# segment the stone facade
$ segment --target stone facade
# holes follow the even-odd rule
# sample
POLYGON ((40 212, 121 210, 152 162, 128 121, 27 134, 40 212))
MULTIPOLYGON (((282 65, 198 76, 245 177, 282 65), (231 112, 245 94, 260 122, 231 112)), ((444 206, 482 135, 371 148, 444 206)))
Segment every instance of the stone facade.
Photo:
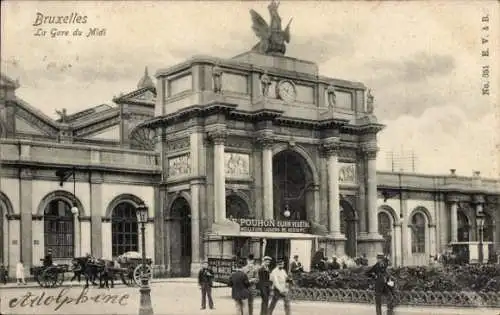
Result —
MULTIPOLYGON (((98 257, 110 258, 120 245, 118 234, 127 234, 125 225, 116 222, 116 212, 124 203, 134 207, 143 202, 149 207, 150 222, 146 226, 146 253, 155 264, 174 276, 186 276, 197 270, 201 261, 209 257, 232 258, 242 243, 259 258, 275 239, 274 247, 278 255, 299 252, 305 261, 317 247, 325 247, 327 255, 358 255, 365 253, 372 260, 377 252, 385 250, 396 265, 428 264, 431 256, 443 251, 450 243, 460 243, 455 231, 464 231, 462 212, 471 224, 478 212, 489 214, 495 251, 499 251, 498 203, 499 183, 478 177, 433 176, 376 172, 377 134, 383 127, 366 107, 364 84, 319 76, 315 63, 289 58, 248 53, 226 60, 201 56, 157 72, 156 89, 146 72, 135 91, 115 97, 114 106, 102 105, 54 120, 14 95, 19 84, 2 74, 0 108, 0 200, 3 250, 0 256, 13 274, 16 261, 22 259, 27 267, 39 264, 45 252, 48 204, 57 199, 78 207, 71 232, 75 256, 89 252, 98 257), (265 233, 241 232, 235 218, 308 221, 314 226, 310 233, 265 233), (426 222, 423 229, 412 222, 415 213, 420 213, 426 222), (63 179, 55 173, 69 169, 74 176, 63 179), (412 242, 418 227, 420 246, 412 242), (270 89, 264 89, 261 82, 262 75, 267 74, 265 84, 270 89), (331 93, 334 89, 337 103, 332 104, 331 93)), ((474 224, 467 225, 470 236, 478 229, 474 224)), ((476 235, 467 240, 475 243, 476 235)))

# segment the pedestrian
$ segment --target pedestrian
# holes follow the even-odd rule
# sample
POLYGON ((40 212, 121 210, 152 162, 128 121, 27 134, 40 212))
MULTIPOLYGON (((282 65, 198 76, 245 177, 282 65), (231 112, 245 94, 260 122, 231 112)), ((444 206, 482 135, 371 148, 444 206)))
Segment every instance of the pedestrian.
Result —
POLYGON ((16 267, 16 273, 17 285, 18 285, 22 283, 25 285, 27 284, 25 280, 25 274, 23 262, 21 259, 17 264, 16 267))
POLYGON ((206 301, 208 297, 209 308, 214 310, 214 305, 212 297, 212 288, 214 275, 212 271, 209 267, 207 262, 203 262, 202 267, 198 275, 198 283, 201 290, 201 308, 202 310, 206 309, 206 301))
POLYGON ((382 315, 382 300, 385 296, 387 300, 387 315, 394 315, 394 290, 395 284, 393 279, 388 271, 388 262, 384 255, 385 254, 378 254, 376 264, 371 267, 367 272, 367 274, 375 279, 375 295, 376 315, 382 315))
POLYGON ((262 260, 262 264, 258 271, 258 287, 261 298, 261 308, 260 315, 268 315, 269 300, 271 289, 272 284, 270 280, 270 271, 269 267, 272 259, 268 256, 264 256, 262 260))
POLYGON ((232 289, 231 295, 233 300, 235 301, 236 311, 236 315, 248 315, 248 299, 250 295, 250 282, 247 275, 243 271, 244 263, 239 261, 237 268, 231 275, 229 281, 229 285, 232 289))
POLYGON ((258 267, 255 265, 254 256, 253 254, 250 254, 247 259, 247 264, 243 267, 243 271, 247 276, 249 278, 250 286, 250 294, 248 300, 248 311, 249 315, 253 315, 253 305, 254 297, 253 293, 256 287, 257 286, 255 286, 258 281, 258 267))
POLYGON ((44 267, 52 266, 53 264, 52 254, 52 250, 48 248, 46 256, 45 255, 43 263, 44 267))
POLYGON ((290 280, 284 268, 284 261, 280 259, 277 263, 277 267, 272 271, 270 275, 270 279, 272 283, 273 291, 273 296, 270 303, 269 308, 269 315, 272 315, 275 307, 279 299, 283 299, 285 312, 285 315, 290 315, 290 309, 289 290, 290 280))
POLYGON ((7 278, 8 272, 6 267, 2 264, 0 264, 0 280, 5 286, 7 283, 7 278))
POLYGON ((290 273, 294 279, 295 278, 298 277, 300 274, 304 272, 303 266, 299 260, 299 256, 298 255, 294 255, 293 260, 290 265, 290 273))

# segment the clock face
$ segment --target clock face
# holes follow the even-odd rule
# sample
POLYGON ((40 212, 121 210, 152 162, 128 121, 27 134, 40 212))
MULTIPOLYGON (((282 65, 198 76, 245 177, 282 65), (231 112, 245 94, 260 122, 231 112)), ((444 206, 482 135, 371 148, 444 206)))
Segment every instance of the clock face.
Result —
POLYGON ((292 82, 288 81, 281 81, 278 85, 277 90, 278 88, 278 97, 287 102, 290 102, 295 101, 296 96, 296 92, 295 87, 292 82))

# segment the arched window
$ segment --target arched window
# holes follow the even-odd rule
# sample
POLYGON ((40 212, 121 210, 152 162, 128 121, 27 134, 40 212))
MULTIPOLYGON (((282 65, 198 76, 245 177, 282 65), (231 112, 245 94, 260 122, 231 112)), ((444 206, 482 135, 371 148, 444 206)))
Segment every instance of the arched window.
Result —
POLYGON ((390 256, 392 251, 392 231, 391 220, 389 216, 386 212, 379 212, 378 215, 378 231, 380 235, 382 235, 385 241, 384 246, 384 254, 388 256, 390 256))
POLYGON ((461 211, 458 211, 457 216, 457 240, 460 242, 468 242, 469 240, 470 232, 469 234, 470 227, 467 216, 461 211))
POLYGON ((236 219, 249 218, 250 216, 249 210, 247 205, 245 201, 240 197, 236 195, 230 195, 226 197, 226 217, 230 219, 236 219))
POLYGON ((411 223, 412 237, 411 241, 412 249, 412 253, 425 253, 426 229, 426 220, 424 214, 418 212, 413 215, 411 223))
POLYGON ((66 201, 59 199, 55 199, 48 204, 44 211, 44 244, 45 250, 51 249, 53 258, 74 258, 74 222, 73 215, 71 212, 71 205, 66 201))
POLYGON ((112 221, 112 256, 115 257, 123 254, 129 251, 139 251, 138 234, 138 225, 135 207, 130 203, 126 202, 122 202, 113 209, 111 223, 112 221))
POLYGON ((495 229, 495 228, 492 217, 489 214, 485 213, 485 217, 483 233, 483 241, 486 242, 493 242, 493 237, 495 229))

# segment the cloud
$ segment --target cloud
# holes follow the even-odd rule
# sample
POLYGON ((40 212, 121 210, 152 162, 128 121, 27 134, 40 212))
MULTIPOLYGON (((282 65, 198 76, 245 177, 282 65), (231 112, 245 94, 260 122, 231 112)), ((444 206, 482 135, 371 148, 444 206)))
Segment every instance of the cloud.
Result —
POLYGON ((367 62, 366 65, 373 71, 382 76, 380 80, 387 84, 403 81, 410 83, 422 81, 432 77, 449 75, 455 67, 455 61, 453 55, 431 55, 426 52, 421 51, 414 54, 405 60, 398 61, 388 60, 372 60, 367 62))
POLYGON ((417 172, 436 174, 447 173, 449 169, 455 168, 459 174, 468 176, 472 175, 472 170, 477 170, 487 177, 498 177, 500 173, 499 154, 497 146, 500 142, 500 135, 491 131, 500 129, 498 120, 493 111, 477 120, 471 120, 462 109, 452 106, 428 108, 421 116, 416 117, 405 115, 401 116, 396 119, 382 122, 388 126, 379 134, 379 145, 382 151, 378 159, 378 169, 389 169, 390 165, 387 162, 385 153, 390 152, 413 151, 417 157, 417 172))

